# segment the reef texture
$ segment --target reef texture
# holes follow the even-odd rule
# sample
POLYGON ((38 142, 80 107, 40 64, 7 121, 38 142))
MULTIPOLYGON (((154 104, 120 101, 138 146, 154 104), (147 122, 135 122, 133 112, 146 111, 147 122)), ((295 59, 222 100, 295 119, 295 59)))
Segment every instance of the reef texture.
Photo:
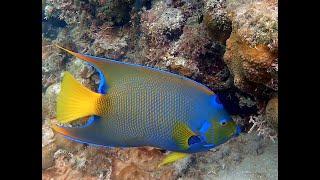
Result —
POLYGON ((221 42, 219 43, 225 44, 231 33, 232 29, 232 23, 228 16, 228 14, 226 10, 226 1, 208 0, 205 2, 203 17, 204 23, 210 36, 211 37, 216 41, 221 42))
POLYGON ((232 20, 232 32, 230 37, 227 41, 226 53, 224 55, 224 59, 234 76, 234 85, 244 91, 256 95, 262 95, 255 90, 257 89, 269 88, 277 92, 278 87, 278 78, 277 74, 278 68, 278 58, 277 54, 278 50, 278 14, 277 3, 266 1, 255 1, 250 3, 242 5, 230 11, 230 17, 232 20))
POLYGON ((277 151, 277 143, 274 143, 260 137, 255 134, 246 134, 238 137, 237 139, 233 139, 217 148, 204 153, 198 153, 192 156, 190 165, 186 167, 183 174, 181 174, 181 179, 194 179, 195 177, 198 179, 277 179, 277 170, 276 168, 278 163, 277 158, 278 158, 277 151))
POLYGON ((273 97, 275 98, 270 99, 266 107, 266 117, 269 122, 276 128, 278 128, 278 97, 273 97))
MULTIPOLYGON (((47 0, 43 2, 42 75, 42 179, 236 179, 277 179, 277 139, 278 117, 278 59, 277 0, 243 0, 239 1, 229 0, 165 0, 161 1, 141 0, 123 0, 119 1, 107 0, 47 0), (103 148, 93 147, 73 142, 54 132, 50 127, 50 123, 56 123, 55 116, 56 97, 60 90, 60 81, 64 71, 70 71, 78 81, 92 90, 96 90, 100 80, 95 69, 87 64, 54 47, 55 43, 72 50, 96 56, 114 58, 123 61, 155 67, 188 77, 205 85, 218 94, 221 101, 237 123, 243 126, 244 134, 208 152, 194 154, 187 158, 168 166, 157 168, 157 164, 163 159, 167 152, 151 147, 129 148, 103 148)), ((83 119, 68 126, 76 126, 86 121, 83 119)))

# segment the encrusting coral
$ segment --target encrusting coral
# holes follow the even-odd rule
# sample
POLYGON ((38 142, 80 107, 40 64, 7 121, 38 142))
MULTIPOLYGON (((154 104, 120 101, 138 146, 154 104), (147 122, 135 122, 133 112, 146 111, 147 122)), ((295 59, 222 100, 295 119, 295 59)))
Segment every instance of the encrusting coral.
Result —
POLYGON ((209 34, 214 40, 219 42, 223 44, 225 44, 231 33, 232 29, 232 25, 231 21, 228 16, 228 14, 226 10, 226 1, 224 0, 220 1, 216 0, 207 0, 205 3, 204 10, 203 19, 209 34))
POLYGON ((260 86, 277 91, 278 87, 277 66, 278 60, 277 51, 278 38, 277 15, 277 4, 271 4, 267 1, 254 1, 254 2, 242 5, 233 10, 231 14, 232 24, 232 32, 230 37, 227 41, 227 47, 226 52, 224 55, 224 59, 229 68, 234 76, 234 84, 239 88, 245 92, 256 94, 256 89, 260 86))
POLYGON ((277 130, 278 126, 278 97, 275 97, 269 100, 265 110, 266 118, 277 130))
POLYGON ((58 18, 65 21, 68 24, 75 24, 79 23, 80 19, 80 14, 79 7, 73 2, 77 2, 79 3, 81 1, 65 0, 46 0, 46 5, 44 9, 45 18, 48 18, 46 19, 53 17, 58 18))

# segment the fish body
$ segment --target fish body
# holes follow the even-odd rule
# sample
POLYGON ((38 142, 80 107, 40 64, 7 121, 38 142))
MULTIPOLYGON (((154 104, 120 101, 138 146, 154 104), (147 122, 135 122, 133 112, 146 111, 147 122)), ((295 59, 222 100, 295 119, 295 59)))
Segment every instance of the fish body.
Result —
POLYGON ((115 61, 76 53, 62 48, 63 49, 79 58, 88 62, 99 70, 101 80, 98 93, 92 92, 84 87, 74 79, 70 73, 66 72, 63 79, 61 92, 58 97, 57 108, 57 119, 62 123, 67 123, 86 116, 92 116, 86 125, 76 128, 71 128, 54 126, 55 130, 74 140, 81 142, 98 145, 116 147, 128 147, 151 146, 176 152, 187 153, 192 153, 209 150, 225 142, 232 137, 239 134, 240 129, 231 118, 220 102, 217 95, 209 89, 201 84, 187 78, 174 74, 152 68, 115 61))

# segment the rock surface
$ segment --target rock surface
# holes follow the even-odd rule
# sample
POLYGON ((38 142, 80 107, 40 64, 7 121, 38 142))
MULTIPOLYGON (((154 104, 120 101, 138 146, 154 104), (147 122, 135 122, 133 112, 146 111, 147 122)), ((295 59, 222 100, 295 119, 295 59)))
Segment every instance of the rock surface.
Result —
POLYGON ((270 99, 266 107, 266 117, 269 122, 276 128, 278 128, 278 97, 273 97, 275 98, 270 99))
POLYGON ((257 94, 260 92, 255 92, 259 85, 277 91, 278 87, 278 78, 277 74, 278 68, 278 58, 277 54, 278 50, 278 32, 277 17, 278 19, 277 3, 271 3, 268 1, 252 1, 254 2, 239 6, 231 11, 232 27, 232 32, 230 37, 227 41, 226 53, 224 55, 224 59, 228 66, 234 76, 234 84, 243 91, 253 94, 257 94))

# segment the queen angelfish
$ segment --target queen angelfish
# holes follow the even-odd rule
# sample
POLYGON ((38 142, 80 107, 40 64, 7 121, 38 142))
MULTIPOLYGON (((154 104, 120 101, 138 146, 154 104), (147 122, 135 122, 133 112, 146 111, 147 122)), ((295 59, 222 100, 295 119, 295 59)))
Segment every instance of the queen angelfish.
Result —
POLYGON ((100 58, 73 52, 58 46, 61 49, 87 62, 98 70, 100 77, 100 83, 98 92, 94 92, 85 87, 75 80, 69 72, 65 72, 62 80, 61 89, 57 99, 57 120, 61 123, 69 123, 83 117, 91 117, 84 126, 73 128, 55 125, 52 126, 54 130, 75 141, 93 145, 112 147, 129 147, 150 146, 172 151, 159 165, 170 163, 185 157, 190 153, 194 153, 211 149, 223 143, 240 133, 240 127, 236 125, 219 100, 217 95, 205 86, 190 79, 171 73, 153 68, 120 62, 115 60, 100 58))

